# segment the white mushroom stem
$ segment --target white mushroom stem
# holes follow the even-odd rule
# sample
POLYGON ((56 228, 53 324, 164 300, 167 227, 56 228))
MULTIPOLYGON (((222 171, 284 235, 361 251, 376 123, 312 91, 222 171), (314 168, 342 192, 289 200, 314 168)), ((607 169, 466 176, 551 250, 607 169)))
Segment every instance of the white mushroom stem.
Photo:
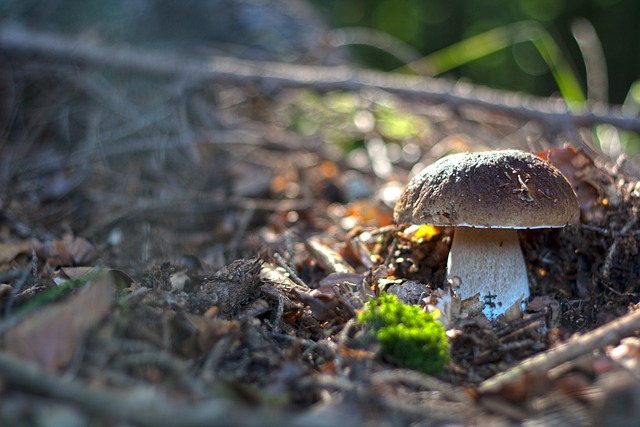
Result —
POLYGON ((451 279, 455 276, 460 278, 461 284, 458 294, 463 300, 479 293, 481 302, 485 303, 483 313, 490 319, 494 319, 520 300, 529 297, 529 290, 526 266, 524 260, 516 229, 456 227, 447 265, 447 278, 451 279))

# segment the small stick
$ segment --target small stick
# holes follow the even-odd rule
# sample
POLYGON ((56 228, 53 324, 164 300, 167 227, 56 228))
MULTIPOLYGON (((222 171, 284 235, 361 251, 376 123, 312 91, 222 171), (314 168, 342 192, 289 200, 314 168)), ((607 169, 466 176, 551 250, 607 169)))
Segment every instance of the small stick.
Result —
POLYGON ((352 329, 357 325, 357 321, 355 317, 353 318, 352 318, 345 324, 340 332, 337 336, 337 338, 336 342, 341 346, 345 346, 348 339, 348 335, 351 330, 352 329))
POLYGON ((284 235, 286 247, 288 265, 293 266, 295 265, 295 253, 292 235, 290 230, 287 230, 284 235))
POLYGON ((203 427, 211 425, 211 420, 216 420, 216 425, 229 427, 238 425, 251 426, 268 426, 286 425, 283 419, 265 417, 265 415, 242 413, 228 400, 216 398, 189 405, 176 405, 156 391, 152 397, 141 397, 121 390, 113 391, 89 387, 75 381, 69 382, 55 375, 37 368, 32 364, 26 364, 0 351, 0 377, 10 383, 26 390, 75 404, 80 409, 104 416, 111 420, 124 420, 140 426, 159 427, 174 425, 178 422, 183 426, 203 427))
POLYGON ((395 250, 396 252, 398 242, 397 237, 394 237, 390 246, 388 254, 383 263, 384 266, 389 266, 392 262, 392 261, 394 257, 395 250))
POLYGON ((369 377, 374 384, 387 384, 390 382, 400 382, 409 385, 433 391, 438 391, 444 396, 453 401, 466 403, 470 402, 470 399, 462 388, 456 387, 447 382, 441 380, 433 376, 412 370, 404 369, 392 369, 374 373, 369 377))
POLYGON ((282 318, 284 311, 284 296, 280 293, 278 293, 277 296, 278 302, 275 319, 274 322, 273 332, 277 334, 278 333, 280 332, 280 327, 283 321, 282 318))
POLYGON ((280 254, 276 252, 273 256, 280 266, 289 274, 289 278, 297 285, 306 290, 310 290, 309 286, 304 283, 297 275, 295 271, 288 265, 280 254))
POLYGON ((524 360, 517 365, 482 382, 476 390, 480 393, 494 393, 500 391, 504 386, 515 382, 529 372, 547 372, 564 363, 589 353, 600 348, 618 343, 621 339, 636 334, 640 329, 640 310, 628 314, 599 328, 582 335, 573 337, 563 344, 524 360))

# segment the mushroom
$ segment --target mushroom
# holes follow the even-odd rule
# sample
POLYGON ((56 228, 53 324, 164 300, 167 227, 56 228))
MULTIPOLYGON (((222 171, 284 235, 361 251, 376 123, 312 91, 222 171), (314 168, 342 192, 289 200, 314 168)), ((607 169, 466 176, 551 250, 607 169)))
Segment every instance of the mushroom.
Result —
POLYGON ((463 300, 478 294, 484 305, 483 313, 490 319, 494 319, 512 306, 529 297, 527 271, 516 229, 562 227, 578 221, 580 212, 574 191, 564 176, 548 162, 532 154, 517 150, 501 150, 484 152, 455 154, 447 156, 426 167, 411 180, 401 195, 394 209, 394 219, 396 223, 426 224, 456 227, 447 263, 447 281, 457 276, 461 282, 458 294, 463 300))

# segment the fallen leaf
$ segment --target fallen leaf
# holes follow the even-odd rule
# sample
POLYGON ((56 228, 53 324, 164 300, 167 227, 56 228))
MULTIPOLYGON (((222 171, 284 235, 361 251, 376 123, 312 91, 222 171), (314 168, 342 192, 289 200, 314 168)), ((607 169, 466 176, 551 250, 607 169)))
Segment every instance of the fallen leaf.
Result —
POLYGON ((341 284, 345 282, 352 284, 355 286, 360 286, 363 282, 365 278, 363 274, 353 273, 346 273, 336 272, 328 275, 319 281, 318 289, 323 292, 330 292, 334 286, 341 284))
POLYGON ((518 300, 511 305, 502 315, 505 322, 510 323, 522 319, 523 315, 521 306, 523 297, 521 296, 518 300))
POLYGON ((0 265, 5 265, 9 263, 15 259, 20 254, 29 252, 31 247, 31 242, 27 241, 18 241, 16 242, 0 243, 0 265))
POLYGON ((81 237, 77 237, 67 234, 61 239, 56 239, 36 247, 36 252, 39 257, 46 260, 48 265, 53 267, 70 266, 77 266, 88 265, 98 258, 98 253, 91 243, 81 237))
POLYGON ((563 147, 551 147, 544 151, 537 153, 538 156, 548 161, 554 166, 565 176, 572 186, 576 194, 580 206, 582 219, 587 222, 600 221, 604 219, 609 205, 619 203, 621 196, 615 185, 614 178, 596 165, 591 157, 586 154, 583 149, 570 146, 563 147))
POLYGON ((4 350, 23 360, 30 361, 49 371, 56 371, 69 365, 77 349, 89 331, 108 314, 114 301, 115 293, 115 286, 111 277, 106 275, 86 285, 68 297, 65 301, 46 306, 32 313, 6 332, 4 336, 4 350))
POLYGON ((95 274, 99 271, 94 267, 83 266, 81 267, 61 267, 61 272, 64 273, 64 279, 79 279, 89 274, 95 274))
POLYGON ((381 204, 375 204, 367 200, 358 200, 347 205, 343 219, 341 221, 341 225, 348 230, 357 225, 364 225, 378 227, 384 227, 392 224, 393 222, 391 209, 381 204))
POLYGON ((371 268, 373 265, 372 257, 370 251, 364 243, 359 237, 355 237, 348 239, 345 245, 344 254, 345 258, 348 258, 362 265, 367 268, 371 268))
POLYGON ((294 292, 299 300, 306 305, 308 305, 311 309, 315 318, 321 321, 329 321, 339 317, 339 313, 337 312, 338 304, 338 300, 334 294, 329 294, 323 293, 316 289, 309 292, 300 292, 294 289, 294 292))
POLYGON ((426 309, 433 314, 435 318, 441 322, 447 330, 454 320, 461 317, 462 302, 460 298, 453 293, 451 287, 447 287, 446 289, 439 288, 432 291, 430 295, 423 299, 426 304, 426 309))
POLYGON ((547 307, 554 306, 559 306, 558 301, 554 299, 549 296, 543 295, 545 296, 539 296, 532 299, 526 306, 526 310, 530 312, 539 312, 544 311, 547 307))

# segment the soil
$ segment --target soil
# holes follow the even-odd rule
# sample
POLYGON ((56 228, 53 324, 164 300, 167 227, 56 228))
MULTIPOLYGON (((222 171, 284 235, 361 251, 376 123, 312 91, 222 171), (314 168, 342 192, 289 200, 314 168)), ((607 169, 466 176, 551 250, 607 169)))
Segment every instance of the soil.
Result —
POLYGON ((190 82, 7 52, 4 62, 0 191, 0 307, 3 350, 0 354, 0 423, 10 425, 411 425, 513 425, 529 422, 554 425, 631 425, 640 407, 639 350, 637 313, 640 291, 637 159, 602 151, 586 129, 562 130, 512 114, 401 99, 380 91, 325 93, 312 86, 295 89, 266 88, 254 83, 190 82), (520 231, 520 239, 528 270, 531 293, 523 314, 488 321, 470 300, 440 312, 448 332, 452 360, 443 372, 430 376, 384 360, 356 316, 366 301, 382 292, 392 292, 408 303, 432 307, 450 296, 444 277, 453 229, 392 224, 392 205, 411 174, 448 152, 508 148, 537 152, 561 170, 573 186, 581 205, 581 222, 564 228, 520 231))

